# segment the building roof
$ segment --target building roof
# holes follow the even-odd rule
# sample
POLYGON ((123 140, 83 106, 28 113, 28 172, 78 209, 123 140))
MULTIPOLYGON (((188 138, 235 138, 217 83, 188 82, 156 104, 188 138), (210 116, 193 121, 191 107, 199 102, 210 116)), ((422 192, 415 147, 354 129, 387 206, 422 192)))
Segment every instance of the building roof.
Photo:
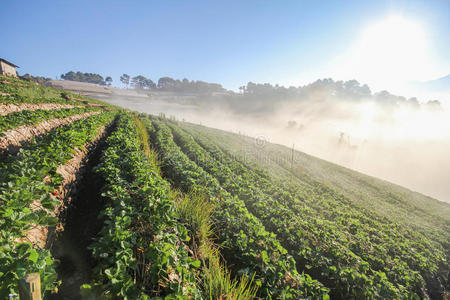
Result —
POLYGON ((0 61, 4 62, 16 68, 18 68, 20 67, 2 58, 0 58, 0 61))

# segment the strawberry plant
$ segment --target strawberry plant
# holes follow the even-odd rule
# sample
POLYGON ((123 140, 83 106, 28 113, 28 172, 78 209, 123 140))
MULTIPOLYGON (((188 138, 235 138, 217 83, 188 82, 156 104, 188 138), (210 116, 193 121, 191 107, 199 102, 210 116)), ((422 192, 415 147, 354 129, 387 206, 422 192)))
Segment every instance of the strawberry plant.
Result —
POLYGON ((55 110, 43 110, 27 111, 27 110, 9 114, 5 116, 0 116, 0 134, 5 131, 26 125, 31 125, 47 120, 66 117, 93 111, 99 111, 99 108, 84 107, 80 108, 65 109, 55 110))
POLYGON ((34 243, 27 241, 27 235, 30 229, 37 226, 54 226, 57 220, 53 215, 56 205, 60 203, 51 193, 58 188, 62 179, 56 172, 57 167, 70 159, 75 147, 79 148, 97 136, 99 127, 110 123, 115 114, 111 112, 96 115, 53 130, 46 135, 35 139, 16 155, 9 155, 0 164, 0 283, 0 297, 4 298, 11 292, 17 292, 17 280, 27 273, 34 272, 40 272, 42 283, 41 287, 43 291, 50 290, 55 287, 56 274, 54 268, 55 263, 49 251, 34 243), (44 183, 44 179, 48 175, 50 179, 48 183, 44 183))
POLYGON ((94 272, 94 283, 90 286, 84 286, 85 290, 90 289, 92 293, 107 294, 126 299, 134 299, 149 296, 180 296, 199 297, 199 290, 196 286, 195 269, 199 267, 200 262, 190 257, 184 243, 189 241, 186 228, 177 222, 177 218, 167 184, 157 173, 140 147, 135 125, 130 115, 122 114, 115 131, 107 140, 107 147, 102 155, 101 162, 96 168, 96 172, 105 179, 103 194, 107 201, 107 206, 101 216, 104 221, 104 226, 90 247, 97 262, 94 272))
POLYGON ((331 288, 332 295, 340 297, 416 297, 423 294, 426 279, 435 278, 438 266, 445 256, 441 245, 429 241, 420 233, 409 230, 403 226, 362 207, 356 207, 351 201, 303 173, 278 178, 267 174, 261 167, 261 162, 275 162, 275 166, 270 165, 271 171, 279 166, 284 170, 293 171, 287 166, 290 160, 281 160, 276 157, 250 160, 247 151, 245 159, 231 152, 236 146, 230 143, 232 134, 226 133, 226 139, 219 139, 217 132, 209 134, 195 126, 188 127, 195 140, 172 124, 173 136, 184 151, 213 175, 221 179, 226 189, 244 199, 250 211, 260 218, 265 227, 276 232, 281 242, 296 259, 299 267, 331 288), (294 178, 300 179, 300 183, 294 183, 294 178), (197 140, 205 150, 197 145, 197 140), (420 251, 410 251, 410 249, 420 249, 420 251))
POLYGON ((154 143, 162 155, 163 164, 162 169, 164 174, 169 177, 174 184, 185 190, 197 189, 207 191, 212 201, 215 201, 220 209, 215 211, 214 218, 220 237, 221 244, 224 249, 223 254, 229 264, 238 266, 235 271, 239 274, 254 274, 257 281, 261 284, 260 293, 267 297, 280 297, 289 298, 326 296, 326 291, 318 282, 313 280, 307 275, 301 275, 297 273, 293 259, 279 243, 274 234, 268 233, 256 217, 247 211, 244 203, 237 198, 232 196, 220 186, 219 182, 199 167, 185 155, 181 151, 173 141, 169 128, 161 122, 153 120, 151 124, 147 123, 154 143))

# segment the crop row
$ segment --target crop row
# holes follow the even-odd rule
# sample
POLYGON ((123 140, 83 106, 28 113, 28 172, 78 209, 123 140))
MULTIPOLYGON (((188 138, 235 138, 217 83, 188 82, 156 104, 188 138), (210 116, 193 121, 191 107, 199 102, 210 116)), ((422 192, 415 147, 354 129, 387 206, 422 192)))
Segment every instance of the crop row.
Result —
MULTIPOLYGON (((388 187, 388 183, 380 181, 307 155, 300 152, 293 153, 292 150, 281 146, 267 143, 260 147, 254 139, 190 124, 184 123, 183 127, 191 133, 224 152, 211 152, 221 160, 231 158, 242 163, 242 168, 251 169, 260 176, 272 182, 276 181, 276 186, 281 186, 290 193, 297 194, 307 202, 309 195, 328 193, 339 203, 337 208, 342 207, 345 212, 349 206, 363 213, 366 219, 374 219, 378 222, 385 224, 390 234, 392 226, 399 227, 409 235, 404 238, 419 240, 423 239, 431 242, 431 247, 440 254, 442 249, 449 249, 449 229, 450 223, 443 217, 448 210, 442 203, 438 209, 435 205, 435 201, 426 197, 420 198, 417 193, 406 194, 404 190, 397 193, 388 187), (424 199, 429 203, 421 206, 416 198, 424 199), (345 197, 335 191, 345 192, 345 197), (338 169, 340 173, 335 173, 334 169, 338 169), (346 176, 341 176, 342 172, 346 176)), ((313 200, 308 205, 316 205, 316 209, 322 208, 322 202, 310 196, 313 200)))
POLYGON ((215 159, 201 147, 197 144, 195 140, 181 130, 172 125, 174 137, 184 152, 196 160, 199 165, 221 181, 225 189, 245 200, 246 205, 263 223, 269 229, 277 233, 280 240, 287 249, 295 252, 291 253, 297 258, 297 262, 303 267, 308 265, 306 269, 316 277, 321 278, 326 285, 332 288, 334 294, 337 287, 344 289, 338 293, 353 292, 362 293, 352 296, 362 296, 367 286, 372 283, 367 277, 358 272, 359 258, 352 256, 346 248, 339 243, 334 244, 334 258, 329 254, 325 256, 321 253, 312 253, 319 247, 324 246, 329 247, 326 239, 337 239, 330 234, 314 236, 326 231, 321 221, 306 217, 311 213, 295 215, 291 209, 280 204, 277 200, 262 193, 255 184, 257 182, 247 180, 245 171, 237 165, 235 174, 232 170, 235 165, 231 159, 226 165, 215 159), (342 264, 347 267, 347 273, 353 280, 344 285, 347 278, 341 275, 333 274, 329 271, 342 271, 327 268, 323 261, 342 264), (338 285, 329 279, 334 277, 341 283, 338 285), (314 250, 310 244, 311 239, 315 241, 314 250), (358 284, 363 288, 362 292, 357 291, 358 284), (322 228, 315 228, 319 222, 322 228), (314 272, 316 268, 320 273, 314 272), (355 279, 360 281, 356 284, 355 279))
MULTIPOLYGON (((374 297, 398 297, 400 292, 404 296, 423 288, 423 280, 417 272, 408 268, 409 259, 415 258, 416 262, 427 263, 426 259, 420 255, 414 257, 405 251, 401 252, 397 250, 394 254, 396 258, 392 260, 393 265, 385 268, 386 260, 385 255, 392 254, 379 251, 379 247, 371 247, 375 239, 379 239, 378 233, 375 229, 379 224, 364 220, 364 216, 355 211, 345 214, 335 209, 329 204, 338 202, 336 198, 322 190, 320 194, 324 199, 329 197, 328 206, 320 211, 314 211, 306 200, 299 201, 293 198, 282 189, 273 186, 271 182, 244 167, 232 160, 228 160, 226 165, 216 160, 196 143, 189 135, 172 125, 174 136, 177 141, 186 154, 196 159, 197 163, 221 181, 223 186, 233 194, 245 199, 249 210, 259 217, 267 228, 277 233, 280 240, 286 248, 295 251, 299 251, 298 255, 294 255, 301 266, 306 267, 311 274, 333 288, 333 294, 343 297, 354 296, 374 297), (338 221, 332 222, 325 217, 323 211, 331 211, 333 216, 338 221), (386 273, 396 285, 392 285, 386 278, 386 273), (369 254, 375 251, 375 255, 369 254)), ((406 245, 404 241, 399 244, 384 240, 380 244, 388 249, 395 246, 399 248, 406 245)), ((391 263, 388 255, 387 262, 391 263)))
MULTIPOLYGON (((431 235, 396 221, 395 216, 383 215, 361 206, 313 179, 289 165, 289 160, 271 157, 272 162, 270 166, 271 170, 275 170, 277 166, 283 168, 288 173, 296 176, 283 176, 284 182, 279 181, 270 176, 257 164, 249 164, 247 155, 247 161, 242 160, 236 154, 231 161, 229 153, 224 153, 231 150, 226 144, 221 142, 217 135, 209 135, 202 131, 193 130, 188 126, 198 142, 211 153, 225 160, 228 164, 232 164, 249 178, 252 182, 257 183, 260 190, 278 199, 284 205, 302 215, 308 215, 308 211, 302 211, 303 207, 307 205, 309 213, 331 223, 334 231, 341 231, 347 239, 347 247, 354 253, 369 263, 371 268, 376 271, 383 271, 391 282, 395 283, 401 290, 404 286, 409 291, 414 290, 417 294, 422 294, 424 290, 424 279, 427 286, 439 285, 438 268, 445 268, 445 258, 448 247, 448 234, 441 232, 440 239, 433 239, 445 226, 433 228, 435 234, 431 235), (220 142, 223 148, 223 152, 217 146, 220 142), (243 162, 237 164, 236 159, 243 162), (278 197, 282 192, 284 197, 278 197), (296 204, 300 200, 300 205, 296 204)), ((265 155, 256 162, 267 162, 268 154, 261 151, 265 155)))
POLYGON ((94 285, 82 287, 95 293, 128 299, 139 299, 149 296, 183 295, 195 298, 200 294, 196 284, 195 270, 201 262, 190 257, 185 245, 190 238, 185 227, 178 223, 173 201, 169 194, 169 185, 158 174, 142 150, 138 137, 135 124, 130 115, 125 113, 120 116, 116 129, 106 140, 106 149, 102 154, 100 164, 95 168, 95 172, 104 179, 103 195, 106 199, 106 207, 101 215, 104 225, 90 246, 97 263, 94 269, 94 285))
POLYGON ((48 120, 59 118, 64 118, 70 116, 99 110, 99 108, 85 107, 79 108, 72 108, 53 110, 36 110, 32 111, 26 110, 9 114, 5 116, 0 116, 0 134, 5 131, 26 125, 31 125, 36 124, 43 121, 48 120))
POLYGON ((110 112, 96 115, 53 130, 46 135, 35 139, 16 155, 9 155, 0 164, 0 283, 0 298, 5 298, 11 292, 17 292, 16 285, 18 279, 31 272, 39 272, 41 276, 41 284, 42 290, 49 290, 53 288, 56 280, 56 274, 54 268, 54 261, 49 251, 40 246, 27 241, 27 232, 37 226, 52 226, 56 224, 57 220, 54 216, 55 207, 61 202, 53 195, 61 184, 62 176, 56 173, 57 168, 69 160, 74 152, 74 148, 80 148, 98 135, 98 129, 111 122, 116 113, 110 112))
MULTIPOLYGON (((266 155, 265 169, 270 164, 271 176, 276 168, 286 175, 287 171, 296 176, 298 182, 304 180, 306 173, 324 182, 345 195, 360 209, 364 209, 369 212, 384 216, 391 221, 405 225, 415 231, 419 231, 428 238, 449 248, 450 223, 448 219, 450 212, 450 206, 442 202, 408 190, 399 186, 332 164, 296 151, 293 164, 291 164, 292 150, 278 145, 266 144, 264 148, 266 155)), ((254 140, 248 139, 245 147, 254 148, 254 140)))
MULTIPOLYGON (((304 188, 332 195, 335 200, 344 204, 346 210, 348 205, 361 212, 368 219, 376 219, 377 222, 385 224, 389 234, 393 226, 397 228, 401 227, 406 239, 418 241, 423 239, 432 243, 425 246, 443 252, 437 249, 448 249, 450 245, 449 240, 450 224, 445 216, 449 211, 450 206, 416 193, 410 192, 402 188, 326 162, 306 155, 300 152, 293 153, 291 149, 284 148, 278 145, 267 144, 262 148, 255 145, 255 140, 247 138, 244 143, 247 154, 243 163, 248 167, 250 161, 256 161, 250 166, 258 174, 272 181, 278 176, 278 182, 282 181, 292 183, 288 189, 299 193, 299 189, 294 188, 300 184, 304 188), (343 198, 341 193, 346 194, 343 198), (286 176, 291 178, 286 180, 286 176)), ((216 135, 207 135, 210 137, 214 136, 214 143, 220 143, 225 152, 233 152, 232 148, 220 141, 216 135)), ((321 205, 318 201, 312 202, 321 205)))
POLYGON ((262 224, 247 209, 243 201, 231 195, 221 187, 218 181, 183 154, 174 142, 169 127, 157 120, 152 120, 152 124, 148 124, 149 131, 151 132, 152 140, 162 155, 163 167, 163 173, 182 189, 186 191, 193 189, 208 191, 212 201, 215 201, 220 209, 214 210, 214 217, 221 244, 223 248, 222 253, 229 264, 234 267, 238 274, 254 274, 261 287, 262 296, 293 298, 300 297, 327 297, 326 291, 318 282, 313 280, 307 275, 299 275, 295 267, 295 263, 292 258, 276 239, 274 234, 267 232, 262 224))

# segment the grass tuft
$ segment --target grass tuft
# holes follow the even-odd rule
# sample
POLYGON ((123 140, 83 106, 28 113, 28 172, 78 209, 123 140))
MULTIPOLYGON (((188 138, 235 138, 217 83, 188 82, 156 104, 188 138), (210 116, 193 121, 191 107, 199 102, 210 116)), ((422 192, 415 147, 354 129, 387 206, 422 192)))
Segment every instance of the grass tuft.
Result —
POLYGON ((205 293, 209 299, 231 299, 236 300, 255 299, 258 288, 253 282, 253 279, 246 276, 231 278, 231 274, 224 263, 220 263, 220 251, 213 241, 214 233, 211 218, 212 213, 215 208, 206 195, 200 191, 192 191, 187 194, 183 194, 177 191, 173 191, 173 196, 178 214, 192 233, 194 237, 192 241, 192 247, 197 258, 202 260, 203 264, 202 284, 205 293))
POLYGON ((131 115, 136 125, 138 137, 141 147, 142 150, 149 160, 149 163, 158 174, 160 177, 161 175, 160 163, 158 159, 159 156, 155 149, 151 148, 149 143, 150 139, 148 132, 145 126, 139 118, 135 113, 131 113, 130 115, 131 115))

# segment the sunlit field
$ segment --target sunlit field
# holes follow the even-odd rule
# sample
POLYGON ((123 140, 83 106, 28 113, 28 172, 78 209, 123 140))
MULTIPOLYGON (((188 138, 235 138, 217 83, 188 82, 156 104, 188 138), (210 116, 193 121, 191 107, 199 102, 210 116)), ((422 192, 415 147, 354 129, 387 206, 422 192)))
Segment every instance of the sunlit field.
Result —
POLYGON ((407 299, 450 300, 450 67, 448 1, 347 1, 343 2, 265 1, 181 1, 63 1, 26 1, 2 3, 2 45, 0 53, 0 299, 112 299, 216 300, 277 299, 407 299))

